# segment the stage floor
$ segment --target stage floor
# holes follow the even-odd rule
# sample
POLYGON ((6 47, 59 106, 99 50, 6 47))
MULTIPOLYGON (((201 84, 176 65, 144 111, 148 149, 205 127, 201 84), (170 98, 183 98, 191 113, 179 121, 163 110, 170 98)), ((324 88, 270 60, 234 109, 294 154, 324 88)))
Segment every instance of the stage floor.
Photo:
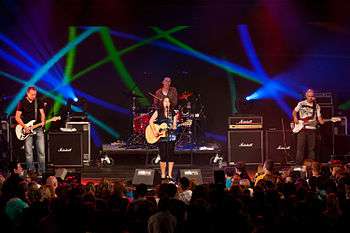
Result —
MULTIPOLYGON (((111 157, 116 165, 141 165, 150 166, 154 165, 154 161, 157 156, 159 152, 157 148, 138 147, 132 148, 121 148, 108 144, 102 145, 102 153, 111 157)), ((191 166, 195 165, 204 166, 210 165, 213 158, 221 153, 218 147, 212 147, 206 146, 196 147, 193 146, 189 147, 176 147, 175 151, 174 162, 179 165, 184 166, 191 166)))
MULTIPOLYGON (((85 166, 81 171, 81 181, 83 184, 89 182, 99 182, 102 178, 106 178, 110 179, 114 181, 132 181, 135 173, 135 169, 154 169, 156 172, 156 174, 159 174, 159 166, 132 165, 115 165, 111 167, 89 167, 85 166)), ((180 177, 180 169, 200 169, 202 175, 203 183, 213 183, 213 174, 215 169, 218 169, 218 167, 208 166, 195 166, 191 167, 185 166, 187 167, 180 166, 175 164, 174 171, 174 177, 180 177)))

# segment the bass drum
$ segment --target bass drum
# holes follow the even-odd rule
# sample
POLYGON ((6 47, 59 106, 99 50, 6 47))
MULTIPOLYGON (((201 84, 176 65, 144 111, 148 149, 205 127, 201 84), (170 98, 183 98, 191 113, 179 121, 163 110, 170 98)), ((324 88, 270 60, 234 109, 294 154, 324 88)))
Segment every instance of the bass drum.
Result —
POLYGON ((150 118, 151 118, 149 114, 147 113, 141 113, 136 115, 133 120, 133 129, 135 134, 144 134, 145 132, 145 130, 149 123, 150 118))

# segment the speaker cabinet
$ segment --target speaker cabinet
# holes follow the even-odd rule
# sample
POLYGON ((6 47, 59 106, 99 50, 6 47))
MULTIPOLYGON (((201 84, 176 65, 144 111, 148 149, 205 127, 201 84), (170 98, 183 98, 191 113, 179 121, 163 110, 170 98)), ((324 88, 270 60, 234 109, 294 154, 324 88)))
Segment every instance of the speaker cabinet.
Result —
POLYGON ((263 162, 263 130, 237 130, 233 131, 228 131, 228 162, 244 162, 247 164, 259 164, 263 162))
POLYGON ((76 128, 77 130, 77 132, 81 132, 82 134, 83 142, 82 140, 83 152, 83 162, 85 163, 89 163, 91 159, 91 148, 90 129, 90 122, 66 122, 66 128, 76 128))
POLYGON ((286 131, 278 130, 266 130, 266 138, 265 136, 266 142, 266 159, 270 159, 274 161, 275 163, 291 161, 291 160, 295 160, 296 144, 296 134, 293 134, 290 130, 286 131))
MULTIPOLYGON (((132 183, 133 185, 137 185, 142 183, 148 185, 152 185, 156 184, 157 179, 155 179, 159 176, 155 176, 155 170, 153 169, 135 169, 134 177, 133 178, 132 183)), ((157 183, 159 183, 158 181, 157 183)))
POLYGON ((15 132, 15 128, 17 124, 16 119, 15 121, 15 116, 10 116, 9 123, 9 141, 10 155, 10 159, 11 161, 16 160, 21 161, 19 162, 24 163, 25 161, 24 145, 24 141, 18 139, 15 132))
POLYGON ((80 167, 83 165, 82 162, 82 134, 79 132, 50 132, 48 135, 48 165, 56 167, 80 167))
POLYGON ((201 171, 200 169, 180 169, 180 177, 185 177, 192 181, 197 185, 199 185, 203 184, 203 181, 201 171))
POLYGON ((7 121, 1 121, 0 134, 0 135, 2 139, 3 140, 7 143, 9 143, 10 139, 10 135, 9 124, 7 121))
POLYGON ((338 155, 350 155, 350 136, 348 135, 336 135, 334 139, 335 139, 335 145, 334 143, 335 150, 335 154, 338 155))
POLYGON ((10 138, 9 125, 7 121, 1 121, 0 134, 0 160, 3 159, 5 159, 10 160, 9 155, 9 150, 10 138))

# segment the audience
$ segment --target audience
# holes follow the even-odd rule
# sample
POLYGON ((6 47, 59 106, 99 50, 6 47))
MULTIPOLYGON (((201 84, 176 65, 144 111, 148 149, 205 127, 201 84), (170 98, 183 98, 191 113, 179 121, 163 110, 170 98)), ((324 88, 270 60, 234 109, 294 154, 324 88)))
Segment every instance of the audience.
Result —
POLYGON ((192 195, 192 190, 190 188, 190 180, 186 177, 181 177, 180 180, 179 185, 180 183, 178 194, 178 199, 182 201, 186 204, 189 205, 192 195))
POLYGON ((171 233, 194 232, 238 232, 242 233, 261 232, 296 232, 300 230, 314 232, 338 232, 346 227, 350 214, 350 166, 337 163, 326 165, 313 161, 307 161, 304 169, 292 168, 283 169, 278 173, 273 161, 267 160, 257 173, 253 184, 243 163, 239 168, 227 168, 223 171, 216 171, 213 184, 194 185, 184 176, 179 181, 179 185, 163 183, 155 188, 140 183, 134 187, 122 181, 113 182, 105 177, 97 184, 90 182, 84 185, 75 181, 59 180, 52 176, 42 183, 32 180, 28 182, 19 163, 12 163, 9 175, 0 180, 2 184, 0 192, 0 220, 1 232, 97 232, 148 233, 164 232, 171 233))

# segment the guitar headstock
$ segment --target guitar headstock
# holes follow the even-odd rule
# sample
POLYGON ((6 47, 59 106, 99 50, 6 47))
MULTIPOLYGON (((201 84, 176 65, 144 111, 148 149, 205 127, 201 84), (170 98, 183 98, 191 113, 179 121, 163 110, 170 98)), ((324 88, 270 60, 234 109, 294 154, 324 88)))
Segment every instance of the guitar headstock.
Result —
POLYGON ((187 120, 179 125, 183 126, 191 126, 192 124, 192 120, 187 120))
POLYGON ((52 121, 56 121, 61 120, 61 116, 56 116, 52 118, 52 121))
POLYGON ((332 117, 331 120, 333 122, 340 122, 342 119, 339 117, 332 117))

